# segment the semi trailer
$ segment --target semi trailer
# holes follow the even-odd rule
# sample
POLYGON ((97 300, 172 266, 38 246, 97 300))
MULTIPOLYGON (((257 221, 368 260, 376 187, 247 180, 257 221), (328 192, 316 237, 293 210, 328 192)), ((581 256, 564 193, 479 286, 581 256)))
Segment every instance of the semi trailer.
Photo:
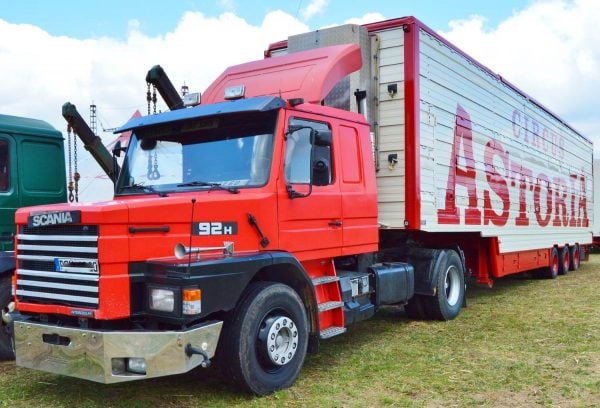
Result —
POLYGON ((308 352, 317 352, 321 340, 345 333, 347 326, 373 316, 382 305, 402 305, 410 317, 448 321, 457 317, 465 302, 466 278, 491 287, 495 279, 523 272, 550 279, 578 268, 592 241, 593 208, 592 143, 545 107, 438 35, 414 17, 405 17, 361 26, 345 25, 294 36, 269 46, 263 59, 227 68, 203 93, 199 104, 158 114, 132 119, 116 132, 133 132, 116 179, 114 200, 90 204, 60 204, 20 209, 17 213, 15 302, 22 317, 15 325, 16 365, 104 383, 113 383, 182 373, 217 362, 239 388, 261 395, 293 385, 308 352))

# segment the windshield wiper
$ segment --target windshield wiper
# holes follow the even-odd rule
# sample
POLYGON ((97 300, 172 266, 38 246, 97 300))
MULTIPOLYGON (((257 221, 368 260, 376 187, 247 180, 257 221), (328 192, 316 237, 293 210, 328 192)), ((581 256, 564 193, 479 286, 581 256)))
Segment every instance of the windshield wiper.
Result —
POLYGON ((121 187, 121 191, 124 190, 140 190, 148 192, 156 192, 155 188, 151 186, 147 186, 143 184, 132 183, 134 184, 123 186, 121 187))
POLYGON ((177 185, 177 187, 186 187, 203 186, 207 186, 211 188, 208 190, 222 190, 227 191, 233 194, 239 194, 239 189, 235 187, 222 186, 224 185, 215 182, 195 181, 183 183, 177 185))

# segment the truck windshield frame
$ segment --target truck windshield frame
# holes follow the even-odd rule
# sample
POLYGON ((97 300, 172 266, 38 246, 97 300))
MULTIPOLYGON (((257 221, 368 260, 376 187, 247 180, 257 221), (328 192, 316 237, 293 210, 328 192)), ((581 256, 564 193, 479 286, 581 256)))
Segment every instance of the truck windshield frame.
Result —
POLYGON ((224 190, 236 193, 238 189, 262 187, 268 183, 271 170, 277 115, 276 110, 267 112, 245 112, 192 119, 175 124, 162 124, 133 130, 115 192, 115 196, 150 194, 196 190, 224 190))

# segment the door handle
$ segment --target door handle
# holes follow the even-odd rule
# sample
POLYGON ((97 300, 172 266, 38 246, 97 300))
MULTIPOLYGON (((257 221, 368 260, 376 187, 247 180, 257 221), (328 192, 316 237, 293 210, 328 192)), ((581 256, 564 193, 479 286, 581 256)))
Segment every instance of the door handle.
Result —
POLYGON ((340 220, 329 221, 328 225, 334 227, 341 227, 342 225, 342 221, 340 220))

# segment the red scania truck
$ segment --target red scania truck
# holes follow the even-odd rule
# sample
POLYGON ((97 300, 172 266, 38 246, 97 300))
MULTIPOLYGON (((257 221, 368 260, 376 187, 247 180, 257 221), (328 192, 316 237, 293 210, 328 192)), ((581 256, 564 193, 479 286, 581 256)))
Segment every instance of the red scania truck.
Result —
POLYGON ((409 316, 441 320, 455 319, 465 301, 465 276, 491 286, 494 279, 526 271, 548 279, 577 268, 592 240, 593 195, 591 142, 533 99, 456 48, 415 18, 405 17, 362 26, 348 25, 307 33, 270 46, 263 59, 229 68, 205 90, 200 105, 130 120, 118 132, 133 132, 116 184, 114 201, 87 204, 61 204, 20 209, 17 214, 15 303, 23 318, 14 323, 17 365, 106 383, 176 374, 210 364, 214 356, 235 384, 253 393, 265 394, 294 384, 307 352, 317 351, 320 340, 344 333, 348 325, 371 317, 381 305, 403 305, 409 316))

